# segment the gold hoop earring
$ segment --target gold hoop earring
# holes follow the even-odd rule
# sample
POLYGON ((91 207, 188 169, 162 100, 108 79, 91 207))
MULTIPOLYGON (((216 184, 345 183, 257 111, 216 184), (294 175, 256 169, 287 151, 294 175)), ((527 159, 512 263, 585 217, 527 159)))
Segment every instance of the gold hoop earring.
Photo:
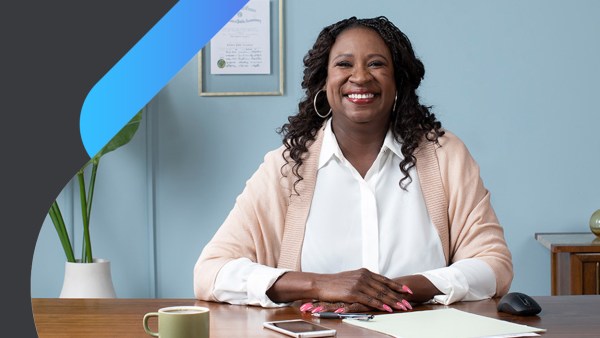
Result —
POLYGON ((322 92, 323 92, 323 89, 320 89, 315 95, 313 102, 313 106, 315 111, 318 116, 324 119, 328 117, 332 112, 331 107, 329 110, 327 114, 325 115, 320 114, 316 106, 316 103, 318 95, 322 92))

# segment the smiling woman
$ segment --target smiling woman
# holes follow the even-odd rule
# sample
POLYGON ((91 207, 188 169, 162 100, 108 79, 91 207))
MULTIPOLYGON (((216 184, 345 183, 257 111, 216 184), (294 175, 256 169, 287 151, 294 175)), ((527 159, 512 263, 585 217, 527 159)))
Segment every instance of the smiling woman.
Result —
POLYGON ((227 219, 199 257, 194 273, 195 294, 198 299, 264 306, 285 306, 296 300, 308 299, 299 309, 312 312, 407 311, 415 304, 431 300, 446 304, 462 300, 477 300, 506 294, 512 279, 512 261, 501 229, 490 203, 490 195, 483 185, 477 165, 462 142, 450 132, 442 130, 441 124, 426 106, 420 104, 416 91, 424 75, 424 65, 416 58, 409 40, 396 26, 384 17, 361 20, 353 17, 324 28, 304 59, 304 96, 299 105, 299 111, 282 126, 283 146, 266 155, 264 162, 248 182, 227 219))

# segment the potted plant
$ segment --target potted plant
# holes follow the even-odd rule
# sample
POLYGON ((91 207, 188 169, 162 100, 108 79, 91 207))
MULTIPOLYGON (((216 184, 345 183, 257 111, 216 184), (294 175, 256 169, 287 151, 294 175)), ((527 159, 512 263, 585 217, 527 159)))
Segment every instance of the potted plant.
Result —
POLYGON ((142 111, 140 111, 92 158, 76 173, 78 183, 82 221, 83 233, 81 259, 76 259, 75 255, 58 202, 54 201, 49 211, 49 215, 55 227, 67 259, 63 286, 60 297, 65 298, 114 298, 115 294, 110 271, 110 262, 102 259, 94 259, 90 235, 90 220, 97 172, 100 160, 106 154, 117 149, 126 144, 131 140, 137 131, 142 117, 142 111), (85 177, 86 171, 90 171, 89 176, 89 181, 86 186, 85 177))

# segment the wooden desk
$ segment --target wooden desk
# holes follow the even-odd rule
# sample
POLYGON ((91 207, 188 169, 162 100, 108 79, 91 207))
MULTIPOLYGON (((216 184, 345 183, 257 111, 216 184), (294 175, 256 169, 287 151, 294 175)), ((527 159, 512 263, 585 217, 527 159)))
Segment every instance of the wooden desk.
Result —
POLYGON ((591 233, 535 233, 535 239, 551 251, 551 295, 565 295, 600 294, 600 238, 591 233))
MULTIPOLYGON (((314 319, 308 315, 300 313, 297 307, 269 309, 204 302, 187 299, 45 299, 37 298, 32 300, 33 313, 39 337, 148 337, 141 326, 144 313, 155 311, 159 308, 178 305, 193 305, 209 307, 211 312, 210 316, 211 338, 232 337, 251 337, 283 338, 281 334, 262 328, 263 321, 303 318, 337 330, 339 337, 388 337, 372 331, 353 326, 334 319, 314 319)), ((538 316, 528 317, 518 317, 496 312, 497 299, 453 304, 453 308, 490 317, 548 329, 541 337, 598 337, 600 330, 600 322, 598 318, 600 311, 600 296, 566 296, 554 297, 534 297, 544 309, 538 316)), ((424 305, 415 307, 415 311, 444 307, 439 305, 424 305)), ((156 323, 151 321, 151 326, 155 328, 156 323)))

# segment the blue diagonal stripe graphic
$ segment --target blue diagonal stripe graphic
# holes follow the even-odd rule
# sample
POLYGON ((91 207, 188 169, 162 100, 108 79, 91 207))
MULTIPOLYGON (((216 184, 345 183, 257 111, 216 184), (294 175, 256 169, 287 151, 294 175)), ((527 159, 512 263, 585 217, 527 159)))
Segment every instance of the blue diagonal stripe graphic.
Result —
POLYGON ((246 4, 249 0, 181 0, 94 86, 84 101, 80 118, 80 131, 83 144, 89 156, 93 157, 141 108, 151 100, 194 55, 246 4))

